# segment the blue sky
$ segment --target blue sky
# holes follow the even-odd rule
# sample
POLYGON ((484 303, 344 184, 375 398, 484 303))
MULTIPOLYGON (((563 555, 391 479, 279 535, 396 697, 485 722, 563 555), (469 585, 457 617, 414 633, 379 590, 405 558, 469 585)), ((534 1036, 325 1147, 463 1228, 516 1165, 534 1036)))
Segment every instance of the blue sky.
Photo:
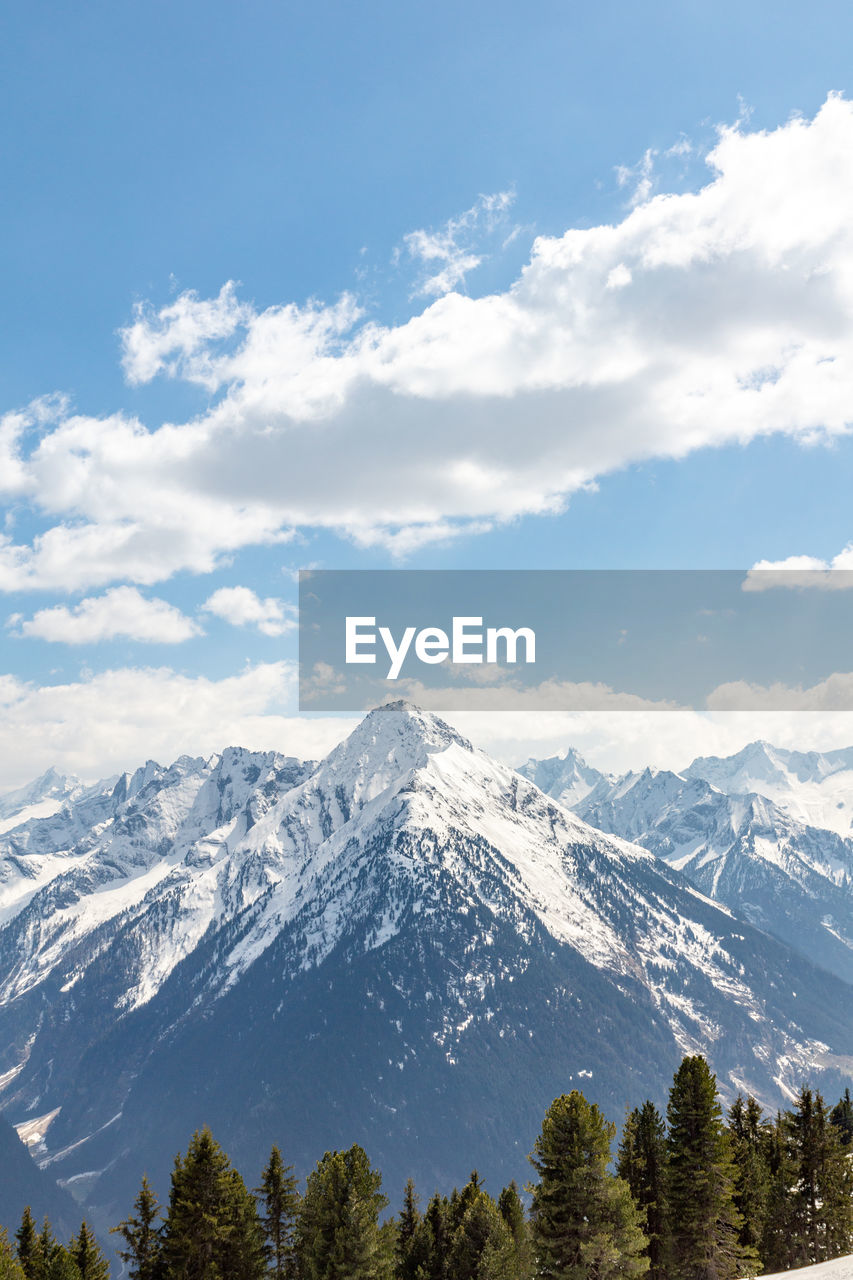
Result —
MULTIPOLYGON (((7 729, 0 751, 9 786, 51 762, 91 775, 143 755, 209 748, 224 731, 299 752, 327 741, 295 720, 291 681, 293 573, 298 567, 742 567, 799 556, 846 566, 852 445, 845 424, 851 315, 844 230, 851 188, 842 158, 852 143, 849 5, 533 4, 147 3, 18 6, 5 14, 0 64, 4 144, 0 388, 0 501, 5 519, 0 570, 6 621, 0 632, 7 729), (80 728, 95 715, 105 728, 86 754, 80 728), (121 732, 110 709, 118 697, 126 712, 121 732)), ((508 755, 540 734, 533 725, 490 731, 508 755)), ((542 740, 564 739, 572 724, 541 721, 542 740)), ((853 739, 844 719, 833 722, 832 741, 853 739)), ((595 755, 594 728, 575 726, 595 755)), ((774 736, 813 731, 798 721, 774 736)))

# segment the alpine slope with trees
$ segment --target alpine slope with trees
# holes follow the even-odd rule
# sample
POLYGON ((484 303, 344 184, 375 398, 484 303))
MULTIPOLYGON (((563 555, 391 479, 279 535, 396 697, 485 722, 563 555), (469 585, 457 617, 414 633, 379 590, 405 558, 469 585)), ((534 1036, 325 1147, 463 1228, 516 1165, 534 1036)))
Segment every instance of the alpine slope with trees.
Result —
MULTIPOLYGON (((389 1205, 380 1174, 359 1144, 326 1153, 308 1176, 303 1189, 275 1145, 253 1191, 206 1127, 194 1134, 185 1153, 174 1160, 168 1199, 162 1206, 145 1175, 129 1215, 113 1228, 124 1273, 132 1280, 540 1280, 731 1280, 830 1260, 853 1251, 853 1101, 848 1090, 831 1110, 814 1089, 803 1084, 793 1107, 769 1118, 753 1097, 739 1095, 724 1115, 714 1076, 702 1055, 684 1057, 670 1088, 665 1119, 649 1099, 627 1113, 614 1161, 615 1125, 577 1089, 557 1097, 548 1108, 529 1158, 534 1175, 527 1187, 527 1208, 513 1180, 494 1199, 475 1170, 461 1190, 433 1193, 423 1208, 412 1178, 406 1181, 398 1214, 383 1217, 389 1205)), ((109 1280, 106 1255, 85 1220, 65 1246, 56 1239, 47 1219, 39 1228, 27 1208, 13 1239, 0 1235, 0 1280, 109 1280)))

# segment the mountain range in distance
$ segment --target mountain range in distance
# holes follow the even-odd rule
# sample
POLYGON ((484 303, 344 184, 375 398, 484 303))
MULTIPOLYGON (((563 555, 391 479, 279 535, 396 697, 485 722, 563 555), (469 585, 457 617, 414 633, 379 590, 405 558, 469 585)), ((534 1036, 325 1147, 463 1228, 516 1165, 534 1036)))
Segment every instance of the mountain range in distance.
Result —
POLYGON ((513 770, 480 751, 444 722, 406 703, 373 710, 321 763, 231 747, 208 759, 185 757, 89 787, 51 774, 0 805, 0 1103, 41 1166, 103 1228, 127 1214, 143 1167, 164 1196, 173 1157, 193 1129, 207 1122, 240 1167, 259 1172, 274 1141, 303 1176, 324 1151, 360 1142, 396 1189, 411 1175, 425 1192, 463 1182, 474 1163, 494 1186, 528 1177, 527 1157, 547 1106, 557 1094, 578 1086, 616 1120, 648 1096, 661 1103, 683 1053, 706 1053, 727 1099, 748 1089, 769 1109, 786 1102, 805 1079, 836 1097, 853 1075, 853 916, 851 912, 853 753, 801 754, 755 744, 727 760, 698 760, 680 774, 650 770, 616 779, 592 769, 574 752, 513 770))

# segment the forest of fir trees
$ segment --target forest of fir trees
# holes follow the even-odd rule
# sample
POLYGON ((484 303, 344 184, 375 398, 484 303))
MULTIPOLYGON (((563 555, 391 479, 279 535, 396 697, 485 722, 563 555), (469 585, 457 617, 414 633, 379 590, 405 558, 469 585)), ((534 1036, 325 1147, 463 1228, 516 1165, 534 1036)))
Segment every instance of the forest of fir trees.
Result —
MULTIPOLYGON (((795 1268, 853 1252, 853 1101, 848 1090, 833 1109, 809 1086, 803 1086, 792 1108, 768 1119, 753 1098, 738 1097, 724 1117, 713 1074, 702 1056, 685 1057, 675 1075, 664 1118, 649 1100, 627 1115, 612 1168, 616 1127, 578 1091, 562 1095, 549 1106, 530 1158, 535 1175, 528 1187, 527 1209, 513 1181, 493 1199, 475 1171, 462 1189, 421 1202, 412 1181, 407 1182, 398 1215, 382 1219, 389 1202, 381 1188, 381 1176, 360 1146, 324 1154, 302 1190, 275 1146, 257 1187, 251 1191, 207 1128, 195 1133, 185 1154, 176 1158, 167 1202, 161 1205, 145 1177, 130 1215, 114 1229, 129 1280, 534 1280, 605 1280, 646 1276, 651 1280, 726 1280, 795 1268)), ((109 1265, 88 1224, 63 1245, 46 1221, 38 1227, 27 1209, 13 1239, 0 1231, 0 1280, 109 1280, 109 1265)))

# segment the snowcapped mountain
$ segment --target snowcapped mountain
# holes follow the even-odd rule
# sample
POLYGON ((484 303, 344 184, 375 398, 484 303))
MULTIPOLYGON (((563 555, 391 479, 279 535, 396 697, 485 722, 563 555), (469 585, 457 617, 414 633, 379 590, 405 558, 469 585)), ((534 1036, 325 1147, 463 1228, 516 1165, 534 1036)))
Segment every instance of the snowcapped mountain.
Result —
POLYGON ((596 791, 575 807, 578 814, 595 827, 639 843, 687 876, 699 889, 849 981, 853 981, 853 839, 801 823, 774 802, 759 794, 727 795, 701 777, 648 769, 639 774, 628 774, 604 791, 596 791))
POLYGON ((562 753, 542 760, 531 758, 517 770, 542 790, 568 808, 573 808, 596 790, 613 784, 615 778, 589 766, 573 747, 562 753))
POLYGON ((87 788, 79 779, 58 774, 55 769, 49 769, 45 774, 22 788, 0 794, 0 834, 32 819, 48 817, 61 812, 63 808, 90 790, 102 790, 109 787, 110 783, 98 783, 95 788, 87 788))
POLYGON ((617 1117, 646 1096, 661 1100, 683 1051, 707 1052, 727 1093, 746 1087, 772 1106, 808 1076, 832 1095, 850 1078, 853 1017, 850 986, 707 899, 679 872, 645 849, 594 829, 527 779, 481 753, 443 722, 404 703, 374 710, 320 765, 232 748, 209 760, 183 757, 167 769, 152 763, 71 806, 66 818, 31 820, 0 839, 0 1047, 4 1109, 22 1133, 34 1135, 41 1162, 104 1221, 126 1212, 143 1166, 164 1190, 172 1157, 193 1128, 207 1121, 251 1177, 275 1140, 303 1173, 325 1149, 361 1141, 395 1186, 412 1173, 424 1189, 464 1179, 473 1162, 495 1182, 525 1177, 527 1154, 551 1098, 576 1082, 617 1117))
POLYGON ((721 791, 734 795, 754 793, 772 800, 799 822, 814 827, 828 829, 842 835, 853 835, 853 747, 824 753, 792 751, 775 747, 758 740, 730 757, 699 757, 683 771, 685 777, 705 779, 721 791))

